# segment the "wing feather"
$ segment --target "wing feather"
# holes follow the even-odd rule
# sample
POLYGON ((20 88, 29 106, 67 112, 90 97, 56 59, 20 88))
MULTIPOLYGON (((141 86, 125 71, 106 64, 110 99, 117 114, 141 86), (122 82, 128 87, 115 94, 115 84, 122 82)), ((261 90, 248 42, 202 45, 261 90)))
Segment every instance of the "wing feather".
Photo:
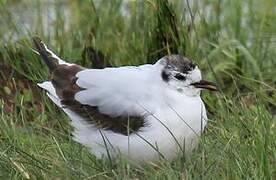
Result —
POLYGON ((145 65, 136 67, 129 66, 117 68, 106 68, 101 70, 93 69, 84 70, 77 73, 76 76, 78 78, 76 84, 85 90, 80 91, 75 94, 75 99, 82 104, 97 106, 101 113, 115 117, 120 116, 140 116, 145 114, 145 110, 141 106, 141 101, 146 107, 151 98, 152 88, 156 80, 156 75, 153 71, 155 70, 154 65, 145 65))
POLYGON ((138 131, 147 124, 145 117, 150 110, 154 110, 148 106, 156 107, 153 102, 157 100, 153 101, 154 93, 154 87, 160 87, 153 85, 161 79, 160 72, 156 65, 128 66, 118 68, 92 69, 87 69, 75 64, 70 64, 64 61, 53 53, 39 38, 33 38, 34 44, 37 50, 49 68, 51 75, 51 80, 38 84, 42 88, 46 90, 49 98, 69 115, 74 122, 80 120, 92 123, 96 127, 101 128, 126 135, 135 131, 138 131), (143 107, 149 107, 146 111, 143 107))

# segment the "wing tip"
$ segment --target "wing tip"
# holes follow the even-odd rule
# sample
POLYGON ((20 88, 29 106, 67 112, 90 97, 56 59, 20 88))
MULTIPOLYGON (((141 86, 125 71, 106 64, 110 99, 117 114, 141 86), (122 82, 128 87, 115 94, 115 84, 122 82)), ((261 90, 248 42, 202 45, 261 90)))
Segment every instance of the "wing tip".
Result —
POLYGON ((35 35, 35 36, 32 37, 33 42, 36 43, 41 43, 42 41, 40 37, 35 35))
POLYGON ((48 49, 44 42, 37 36, 35 36, 32 38, 34 46, 39 54, 42 58, 45 63, 48 67, 51 72, 57 67, 59 58, 55 57, 54 58, 54 53, 48 49))

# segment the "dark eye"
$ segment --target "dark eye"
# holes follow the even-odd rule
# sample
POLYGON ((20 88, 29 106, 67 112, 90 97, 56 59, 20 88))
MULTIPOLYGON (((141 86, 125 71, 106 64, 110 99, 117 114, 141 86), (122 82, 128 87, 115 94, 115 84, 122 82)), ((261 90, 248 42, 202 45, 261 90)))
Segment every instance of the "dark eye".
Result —
POLYGON ((185 76, 184 76, 180 74, 176 74, 174 77, 179 80, 185 80, 186 79, 185 76))

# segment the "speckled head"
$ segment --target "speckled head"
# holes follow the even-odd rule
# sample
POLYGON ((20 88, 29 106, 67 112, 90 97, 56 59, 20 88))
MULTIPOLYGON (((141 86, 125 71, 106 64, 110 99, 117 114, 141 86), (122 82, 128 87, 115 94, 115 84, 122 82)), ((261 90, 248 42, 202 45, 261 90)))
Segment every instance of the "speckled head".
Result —
POLYGON ((190 71, 194 70, 196 66, 196 64, 190 59, 186 57, 179 55, 169 55, 164 57, 167 61, 166 67, 167 69, 171 69, 179 72, 187 74, 190 71))
POLYGON ((200 90, 204 89, 213 90, 217 90, 215 85, 213 83, 203 80, 202 81, 201 72, 196 64, 190 59, 186 57, 179 55, 168 55, 162 58, 163 63, 163 68, 161 72, 161 76, 164 82, 165 82, 169 85, 168 86, 173 88, 180 92, 182 92, 187 95, 191 96, 198 95, 200 94, 200 90))

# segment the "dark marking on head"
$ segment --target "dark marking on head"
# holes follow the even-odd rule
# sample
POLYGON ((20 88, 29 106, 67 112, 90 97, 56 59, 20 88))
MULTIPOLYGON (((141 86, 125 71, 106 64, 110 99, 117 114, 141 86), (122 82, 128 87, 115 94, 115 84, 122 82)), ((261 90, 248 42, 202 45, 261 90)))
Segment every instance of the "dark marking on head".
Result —
POLYGON ((168 82, 169 78, 169 75, 163 70, 161 74, 162 79, 166 82, 168 82))
POLYGON ((179 73, 174 76, 174 77, 179 80, 183 81, 186 80, 186 77, 179 73))
POLYGON ((167 65, 164 67, 168 69, 173 69, 182 73, 187 74, 188 72, 193 70, 196 66, 191 60, 186 57, 179 55, 167 55, 165 57, 167 61, 167 65))

